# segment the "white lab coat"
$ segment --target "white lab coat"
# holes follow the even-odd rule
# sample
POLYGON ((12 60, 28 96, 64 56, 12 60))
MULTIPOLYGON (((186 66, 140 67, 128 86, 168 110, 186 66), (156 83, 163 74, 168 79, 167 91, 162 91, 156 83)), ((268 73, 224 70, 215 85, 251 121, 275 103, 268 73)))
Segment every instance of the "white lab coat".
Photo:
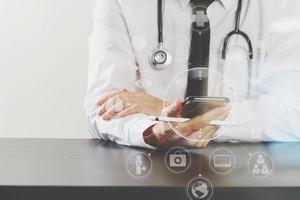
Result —
MULTIPOLYGON (((252 100, 246 99, 248 80, 248 48, 244 40, 239 37, 234 37, 230 42, 227 58, 224 63, 221 59, 221 45, 226 34, 234 29, 234 22, 237 0, 219 0, 210 5, 208 12, 211 29, 211 39, 210 68, 223 74, 224 79, 230 80, 237 93, 238 102, 236 119, 241 122, 239 126, 231 127, 222 132, 218 140, 261 141, 296 141, 300 139, 300 96, 298 87, 300 83, 300 27, 299 23, 300 17, 298 10, 300 2, 292 0, 244 0, 241 18, 241 29, 250 36, 254 49, 254 58, 253 65, 257 71, 258 93, 258 100, 252 100)), ((157 0, 98 0, 93 16, 94 26, 89 42, 90 48, 88 83, 88 89, 85 104, 89 128, 94 137, 112 141, 123 145, 149 147, 144 141, 142 132, 155 123, 148 120, 146 115, 138 114, 119 119, 105 121, 96 115, 97 109, 96 102, 99 97, 113 91, 125 88, 132 91, 142 90, 152 95, 162 99, 167 86, 174 77, 187 69, 187 65, 189 53, 191 14, 189 0, 166 0, 164 8, 164 28, 165 48, 171 52, 173 59, 173 64, 168 68, 162 71, 155 71, 150 67, 148 57, 157 46, 157 0)), ((211 88, 219 80, 213 80, 209 83, 211 88)))

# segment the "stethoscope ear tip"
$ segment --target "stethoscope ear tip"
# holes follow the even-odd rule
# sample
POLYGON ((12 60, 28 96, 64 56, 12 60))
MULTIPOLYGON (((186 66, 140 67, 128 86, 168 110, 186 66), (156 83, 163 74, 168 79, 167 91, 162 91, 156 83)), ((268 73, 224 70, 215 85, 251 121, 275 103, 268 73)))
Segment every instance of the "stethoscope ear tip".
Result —
POLYGON ((249 59, 252 60, 253 60, 254 57, 252 52, 249 56, 249 59))
POLYGON ((222 60, 225 60, 226 58, 226 50, 222 50, 222 57, 221 55, 222 60))

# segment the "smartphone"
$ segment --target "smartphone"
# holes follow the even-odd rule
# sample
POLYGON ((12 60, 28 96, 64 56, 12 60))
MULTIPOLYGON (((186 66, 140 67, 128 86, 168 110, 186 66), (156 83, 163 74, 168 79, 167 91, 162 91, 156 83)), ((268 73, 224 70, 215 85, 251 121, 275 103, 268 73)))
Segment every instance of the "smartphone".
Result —
POLYGON ((228 98, 224 97, 206 97, 194 96, 190 96, 185 99, 182 113, 182 117, 187 118, 193 118, 197 116, 200 116, 206 113, 215 108, 224 106, 229 105, 227 104, 231 101, 228 98))

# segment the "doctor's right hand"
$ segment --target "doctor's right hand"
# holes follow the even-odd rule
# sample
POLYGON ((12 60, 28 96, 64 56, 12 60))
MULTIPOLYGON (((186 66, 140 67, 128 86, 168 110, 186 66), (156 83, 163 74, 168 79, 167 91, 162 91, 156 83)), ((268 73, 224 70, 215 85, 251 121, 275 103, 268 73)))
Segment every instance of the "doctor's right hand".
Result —
MULTIPOLYGON (((206 147, 220 127, 218 126, 212 126, 208 123, 213 120, 224 120, 228 116, 229 110, 229 106, 224 107, 219 107, 212 110, 206 113, 201 116, 198 116, 186 122, 179 124, 161 122, 147 129, 144 133, 144 139, 146 143, 154 147, 170 147, 176 145, 182 145, 193 148, 202 148, 206 147), (186 139, 183 137, 188 137, 197 133, 197 138, 199 138, 196 143, 186 139)), ((183 103, 180 101, 176 101, 172 106, 166 107, 163 111, 165 116, 172 117, 181 117, 180 114, 183 108, 183 103)))

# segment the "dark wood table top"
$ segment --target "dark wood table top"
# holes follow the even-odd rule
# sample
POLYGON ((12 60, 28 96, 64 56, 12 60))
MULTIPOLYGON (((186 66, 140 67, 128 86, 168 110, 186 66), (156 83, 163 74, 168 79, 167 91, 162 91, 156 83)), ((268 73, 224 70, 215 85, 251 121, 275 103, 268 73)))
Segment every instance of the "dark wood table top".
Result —
MULTIPOLYGON (((265 189, 265 195, 272 195, 270 188, 277 192, 276 197, 283 195, 290 194, 290 200, 293 196, 300 187, 300 143, 258 143, 236 144, 223 143, 211 144, 208 148, 198 150, 194 149, 189 150, 192 160, 191 165, 186 172, 177 174, 172 172, 166 167, 165 160, 165 155, 168 150, 155 150, 132 148, 122 146, 97 140, 71 140, 67 139, 63 140, 49 139, 0 139, 0 186, 5 189, 7 195, 13 195, 8 191, 23 191, 24 198, 26 193, 23 188, 27 188, 32 191, 36 188, 47 188, 48 194, 55 188, 69 188, 64 190, 79 188, 93 188, 97 191, 101 191, 102 196, 107 193, 99 189, 104 188, 109 189, 110 194, 115 190, 125 191, 130 188, 154 188, 163 190, 167 188, 171 189, 178 188, 184 193, 184 189, 191 179, 200 175, 210 180, 214 187, 224 192, 239 189, 239 194, 246 194, 245 191, 251 191, 257 193, 252 189, 260 190, 265 189), (209 164, 209 159, 212 152, 219 148, 225 148, 230 150, 234 154, 236 161, 235 167, 229 174, 223 175, 215 173, 211 168, 209 164), (127 161, 129 156, 136 152, 151 153, 152 169, 149 175, 144 178, 135 178, 130 175, 127 170, 127 161), (273 162, 273 169, 270 175, 266 178, 256 178, 249 172, 248 165, 248 161, 251 155, 257 152, 262 152, 268 154, 273 162), (296 190, 291 191, 291 187, 296 190)), ((216 194, 213 198, 220 196, 222 192, 216 194)), ((186 196, 184 194, 179 198, 181 199, 186 196)), ((150 196, 143 196, 146 199, 150 196)))

